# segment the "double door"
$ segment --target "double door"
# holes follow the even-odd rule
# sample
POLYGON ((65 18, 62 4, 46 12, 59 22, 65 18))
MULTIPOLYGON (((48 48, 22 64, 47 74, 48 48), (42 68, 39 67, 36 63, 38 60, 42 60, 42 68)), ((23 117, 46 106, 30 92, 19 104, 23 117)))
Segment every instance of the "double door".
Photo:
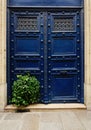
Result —
POLYGON ((9 29, 8 36, 9 34, 8 47, 8 97, 11 98, 12 88, 12 84, 15 79, 16 81, 16 75, 19 74, 25 74, 26 72, 30 72, 30 74, 36 76, 40 83, 41 91, 40 89, 41 97, 41 102, 46 103, 57 103, 76 102, 83 102, 83 43, 81 29, 82 31, 81 20, 82 20, 81 15, 81 10, 79 9, 62 9, 58 10, 54 9, 49 10, 45 9, 40 11, 38 10, 32 10, 26 9, 18 10, 12 9, 9 13, 9 26, 8 24, 9 29))

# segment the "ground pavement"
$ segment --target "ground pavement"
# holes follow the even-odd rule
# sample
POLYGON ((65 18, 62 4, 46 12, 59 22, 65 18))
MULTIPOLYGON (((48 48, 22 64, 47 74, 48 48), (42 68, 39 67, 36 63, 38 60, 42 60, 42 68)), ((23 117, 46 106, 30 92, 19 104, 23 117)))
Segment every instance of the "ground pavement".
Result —
POLYGON ((52 110, 45 112, 46 111, 40 112, 23 112, 19 113, 5 112, 0 113, 0 130, 91 130, 91 111, 81 110, 67 110, 51 111, 52 110))

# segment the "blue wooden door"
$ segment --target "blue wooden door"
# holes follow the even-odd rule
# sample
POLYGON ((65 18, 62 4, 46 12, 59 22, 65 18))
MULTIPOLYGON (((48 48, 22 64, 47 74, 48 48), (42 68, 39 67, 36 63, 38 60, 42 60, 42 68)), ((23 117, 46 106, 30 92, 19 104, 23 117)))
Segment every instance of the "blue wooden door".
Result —
POLYGON ((48 80, 49 88, 50 102, 81 102, 81 96, 82 92, 81 91, 81 87, 83 80, 83 72, 82 65, 83 67, 82 54, 83 54, 81 49, 83 49, 83 44, 81 40, 81 18, 81 14, 80 10, 61 10, 61 11, 56 13, 54 12, 49 14, 48 17, 48 59, 48 76, 49 82, 48 80))
POLYGON ((34 12, 26 10, 10 10, 9 13, 10 13, 9 18, 10 23, 8 27, 9 31, 10 38, 8 44, 8 95, 10 100, 12 96, 12 85, 14 81, 15 79, 16 81, 16 75, 20 74, 24 74, 27 72, 28 72, 32 75, 33 75, 38 78, 39 81, 43 82, 44 75, 43 72, 44 65, 43 62, 43 45, 44 47, 42 39, 43 35, 41 33, 41 29, 43 22, 41 19, 40 14, 41 16, 40 12, 34 12))
POLYGON ((19 74, 24 74, 29 71, 32 75, 36 76, 40 82, 41 89, 40 94, 41 92, 41 102, 45 103, 49 103, 72 102, 83 102, 83 90, 82 92, 83 84, 83 44, 81 30, 82 30, 81 21, 81 10, 79 9, 45 9, 41 9, 41 11, 38 9, 33 10, 25 9, 11 9, 9 12, 9 17, 8 34, 9 38, 8 43, 8 93, 8 99, 10 99, 12 95, 12 84, 15 79, 16 81, 16 75, 19 74))

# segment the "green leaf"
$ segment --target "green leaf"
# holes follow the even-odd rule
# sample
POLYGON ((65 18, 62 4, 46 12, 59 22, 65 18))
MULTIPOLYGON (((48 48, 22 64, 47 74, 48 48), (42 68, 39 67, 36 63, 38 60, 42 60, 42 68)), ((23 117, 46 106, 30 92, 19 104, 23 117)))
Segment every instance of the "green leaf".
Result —
POLYGON ((33 103, 37 103, 40 99, 39 100, 40 96, 40 84, 36 77, 32 76, 31 77, 29 73, 25 74, 27 75, 17 75, 17 80, 13 82, 12 89, 12 98, 11 102, 17 105, 18 106, 25 106, 29 105, 33 103))

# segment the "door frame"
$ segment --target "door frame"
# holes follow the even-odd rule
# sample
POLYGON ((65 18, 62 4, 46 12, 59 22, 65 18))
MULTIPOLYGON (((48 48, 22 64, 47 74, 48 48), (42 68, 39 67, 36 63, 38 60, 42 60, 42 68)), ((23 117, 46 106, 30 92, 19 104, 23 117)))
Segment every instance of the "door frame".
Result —
MULTIPOLYGON (((91 42, 90 44, 91 38, 91 32, 90 34, 91 26, 91 11, 89 11, 91 8, 91 1, 89 0, 84 0, 84 100, 85 98, 84 103, 85 104, 87 109, 90 110, 91 110, 91 61, 90 63, 91 55, 91 42)), ((0 16, 1 21, 0 22, 3 24, 0 24, 0 28, 1 32, 0 30, 1 38, 1 44, 0 49, 2 50, 0 54, 1 62, 0 66, 1 70, 0 81, 0 93, 1 91, 0 98, 1 96, 0 101, 1 103, 0 108, 1 110, 5 110, 4 109, 7 104, 7 88, 6 73, 7 75, 6 66, 6 32, 7 30, 6 25, 7 21, 6 19, 7 13, 6 15, 7 9, 7 0, 1 0, 0 3, 0 8, 2 11, 1 15, 0 16)), ((71 107, 69 103, 68 106, 69 104, 69 108, 71 107)), ((75 103, 74 107, 74 109, 76 105, 75 103)), ((66 106, 64 104, 64 106, 62 108, 66 106)))

